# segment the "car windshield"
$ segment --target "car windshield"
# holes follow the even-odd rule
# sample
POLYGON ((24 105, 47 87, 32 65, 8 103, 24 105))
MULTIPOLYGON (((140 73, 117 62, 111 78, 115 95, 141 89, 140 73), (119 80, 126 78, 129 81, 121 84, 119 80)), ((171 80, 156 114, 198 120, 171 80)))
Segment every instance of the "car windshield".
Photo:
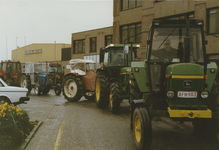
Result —
MULTIPOLYGON (((151 58, 151 62, 181 62, 183 61, 184 49, 184 39, 186 36, 186 29, 184 28, 155 28, 154 31, 152 43, 152 50, 150 60, 151 58)), ((204 62, 203 53, 202 41, 201 30, 200 28, 191 28, 190 27, 188 36, 190 37, 190 61, 199 63, 204 62)))

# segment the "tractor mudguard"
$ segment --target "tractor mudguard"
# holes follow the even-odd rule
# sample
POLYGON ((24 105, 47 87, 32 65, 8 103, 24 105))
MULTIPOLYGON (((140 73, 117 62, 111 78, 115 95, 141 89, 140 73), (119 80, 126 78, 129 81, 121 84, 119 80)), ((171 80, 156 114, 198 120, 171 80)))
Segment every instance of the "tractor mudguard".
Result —
POLYGON ((85 89, 91 91, 95 91, 95 83, 96 75, 96 71, 92 70, 88 70, 90 71, 87 71, 85 76, 82 76, 82 79, 85 89))

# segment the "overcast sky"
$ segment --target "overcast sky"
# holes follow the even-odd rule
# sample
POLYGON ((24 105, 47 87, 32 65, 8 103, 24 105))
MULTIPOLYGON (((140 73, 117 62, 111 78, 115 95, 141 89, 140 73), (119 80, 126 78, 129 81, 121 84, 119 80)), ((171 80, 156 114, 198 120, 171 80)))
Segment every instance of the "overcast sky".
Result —
POLYGON ((113 24, 113 0, 0 0, 0 60, 11 59, 11 51, 17 48, 16 46, 22 47, 34 43, 54 43, 56 40, 56 43, 62 43, 71 44, 71 34, 73 33, 95 29, 112 26, 113 24))

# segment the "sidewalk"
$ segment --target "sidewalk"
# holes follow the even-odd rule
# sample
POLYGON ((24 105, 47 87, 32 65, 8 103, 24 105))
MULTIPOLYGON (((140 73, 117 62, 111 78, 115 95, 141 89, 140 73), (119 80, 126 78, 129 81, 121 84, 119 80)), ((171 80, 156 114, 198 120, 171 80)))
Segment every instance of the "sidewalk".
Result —
MULTIPOLYGON (((34 120, 43 121, 43 123, 37 131, 27 146, 25 150, 54 150, 56 140, 61 123, 64 113, 64 104, 57 99, 62 99, 62 97, 55 97, 50 101, 52 102, 45 102, 41 100, 36 100, 40 97, 33 96, 29 96, 31 97, 30 101, 26 104, 23 104, 19 105, 23 110, 27 112, 30 118, 30 121, 36 121, 34 120)), ((51 99, 50 96, 49 99, 51 99)), ((64 103, 64 98, 63 101, 64 103)))

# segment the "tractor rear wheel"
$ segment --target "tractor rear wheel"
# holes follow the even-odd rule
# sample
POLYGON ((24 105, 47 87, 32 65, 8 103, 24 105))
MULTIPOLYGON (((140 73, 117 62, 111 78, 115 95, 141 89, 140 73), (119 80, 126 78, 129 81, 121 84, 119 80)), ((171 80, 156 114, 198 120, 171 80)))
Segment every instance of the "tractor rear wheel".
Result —
POLYGON ((39 84, 35 84, 34 91, 34 93, 38 96, 40 96, 42 91, 41 90, 40 85, 39 84))
POLYGON ((81 99, 84 87, 83 88, 83 83, 80 78, 73 75, 68 75, 70 76, 66 76, 63 80, 63 92, 65 99, 66 99, 70 102, 76 102, 80 100, 81 99))
POLYGON ((110 97, 109 95, 110 100, 111 112, 114 113, 119 113, 120 109, 120 105, 121 99, 120 94, 121 94, 119 86, 119 83, 117 82, 113 82, 115 83, 111 83, 110 88, 110 97))
POLYGON ((147 108, 136 108, 134 112, 133 119, 133 130, 134 140, 136 145, 139 150, 146 150, 150 148, 152 140, 152 132, 151 121, 147 110, 145 109, 147 108))
POLYGON ((20 79, 20 87, 27 88, 28 89, 28 93, 32 92, 31 91, 31 87, 32 89, 30 79, 28 76, 24 75, 22 75, 20 79))
POLYGON ((102 108, 104 108, 108 107, 109 103, 109 95, 110 93, 109 90, 110 92, 109 88, 110 90, 109 83, 109 79, 105 73, 103 72, 99 72, 99 74, 98 72, 96 76, 95 87, 95 93, 96 97, 95 99, 97 107, 102 108))

